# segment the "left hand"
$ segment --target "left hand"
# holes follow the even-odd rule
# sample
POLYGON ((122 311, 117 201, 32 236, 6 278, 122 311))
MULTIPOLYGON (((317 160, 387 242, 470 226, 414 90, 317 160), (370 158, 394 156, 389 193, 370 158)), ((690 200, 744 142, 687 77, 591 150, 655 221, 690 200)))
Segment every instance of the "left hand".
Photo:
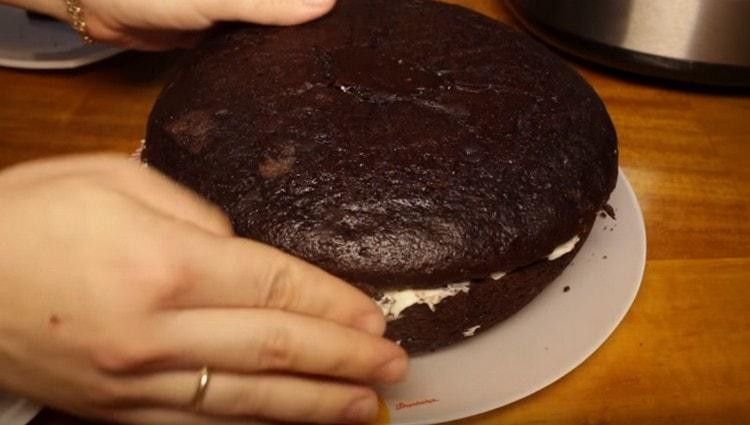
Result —
POLYGON ((377 398, 371 385, 393 383, 403 378, 409 365, 403 349, 381 337, 386 323, 381 311, 369 297, 332 275, 274 248, 234 236, 230 224, 219 209, 173 181, 124 157, 96 154, 35 161, 0 171, 0 388, 77 415, 129 424, 165 425, 174 424, 226 425, 253 423, 249 418, 312 423, 367 422, 377 413, 377 398), (205 365, 213 371, 209 389, 197 412, 193 403, 199 370, 205 365))

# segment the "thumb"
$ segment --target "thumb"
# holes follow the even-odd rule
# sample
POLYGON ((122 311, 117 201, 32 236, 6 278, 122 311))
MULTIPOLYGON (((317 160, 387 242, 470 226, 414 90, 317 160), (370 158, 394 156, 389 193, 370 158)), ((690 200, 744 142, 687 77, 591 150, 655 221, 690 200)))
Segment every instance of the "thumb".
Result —
POLYGON ((334 7, 336 0, 226 0, 222 1, 210 0, 196 0, 197 6, 202 9, 203 15, 214 21, 242 21, 267 25, 293 25, 303 23, 325 15, 334 7))

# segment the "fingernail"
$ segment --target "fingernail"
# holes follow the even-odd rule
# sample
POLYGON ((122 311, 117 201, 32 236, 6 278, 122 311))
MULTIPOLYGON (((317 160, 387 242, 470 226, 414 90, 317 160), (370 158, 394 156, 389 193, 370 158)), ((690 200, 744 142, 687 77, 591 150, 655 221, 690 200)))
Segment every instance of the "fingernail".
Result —
POLYGON ((349 405, 344 414, 344 421, 347 423, 368 423, 376 419, 378 406, 377 401, 373 396, 369 395, 355 400, 349 405))
POLYGON ((389 361, 376 372, 376 379, 381 382, 388 383, 394 383, 399 381, 404 378, 408 369, 408 361, 406 357, 398 357, 389 361))
POLYGON ((382 336, 385 330, 386 325, 384 316, 380 311, 376 311, 365 315, 356 322, 355 327, 360 330, 376 336, 382 336))

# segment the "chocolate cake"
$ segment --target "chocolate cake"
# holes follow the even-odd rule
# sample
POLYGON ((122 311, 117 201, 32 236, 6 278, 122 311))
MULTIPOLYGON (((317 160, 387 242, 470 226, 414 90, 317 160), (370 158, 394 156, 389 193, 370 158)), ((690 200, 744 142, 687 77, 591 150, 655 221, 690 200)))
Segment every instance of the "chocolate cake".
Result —
POLYGON ((239 235, 274 245, 349 281, 376 299, 389 320, 387 334, 412 353, 436 349, 483 331, 522 308, 564 269, 580 246, 615 185, 617 173, 617 138, 604 106, 590 86, 568 66, 541 45, 495 21, 461 7, 425 0, 340 0, 334 10, 322 19, 296 27, 232 26, 213 36, 192 52, 161 93, 150 116, 144 160, 224 208, 239 235))

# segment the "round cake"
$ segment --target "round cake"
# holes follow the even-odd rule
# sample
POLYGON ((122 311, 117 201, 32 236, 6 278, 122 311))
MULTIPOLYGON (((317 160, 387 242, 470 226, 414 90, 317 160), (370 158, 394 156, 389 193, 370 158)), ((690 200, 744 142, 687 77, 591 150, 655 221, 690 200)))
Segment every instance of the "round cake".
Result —
POLYGON ((238 235, 267 243, 317 265, 368 293, 381 307, 388 320, 386 335, 413 353, 432 350, 480 333, 521 309, 563 271, 587 236, 598 212, 604 208, 618 176, 616 135, 604 106, 590 86, 568 66, 541 45, 495 21, 461 7, 425 0, 340 0, 330 15, 298 27, 232 26, 213 36, 191 53, 163 89, 150 116, 143 160, 225 209, 238 235))

